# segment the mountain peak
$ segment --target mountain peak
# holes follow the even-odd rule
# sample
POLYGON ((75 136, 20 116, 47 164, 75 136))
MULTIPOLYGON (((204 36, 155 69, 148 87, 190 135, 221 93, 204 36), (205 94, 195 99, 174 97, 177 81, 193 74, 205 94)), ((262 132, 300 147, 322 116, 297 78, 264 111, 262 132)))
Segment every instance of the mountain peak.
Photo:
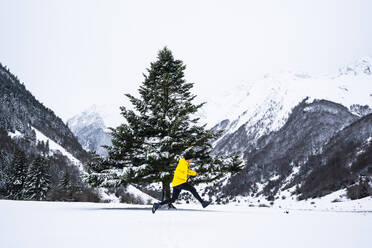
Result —
POLYGON ((96 110, 96 106, 92 106, 92 107, 84 111, 80 114, 76 115, 67 121, 67 123, 69 127, 74 133, 78 132, 82 129, 93 124, 105 130, 105 126, 103 118, 100 115, 96 110))
POLYGON ((85 121, 91 120, 89 121, 93 122, 104 122, 102 126, 109 127, 115 127, 121 124, 122 122, 122 117, 120 113, 120 107, 119 109, 120 104, 114 104, 98 105, 94 104, 88 108, 78 114, 77 114, 68 120, 67 121, 67 122, 69 126, 70 127, 79 123, 75 122, 78 121, 79 117, 85 119, 85 121))
POLYGON ((68 120, 68 125, 78 139, 79 143, 88 151, 95 151, 102 156, 107 156, 107 151, 101 146, 106 145, 111 145, 111 137, 107 131, 104 121, 104 110, 108 111, 107 108, 103 106, 94 105, 81 113, 75 116, 68 120))

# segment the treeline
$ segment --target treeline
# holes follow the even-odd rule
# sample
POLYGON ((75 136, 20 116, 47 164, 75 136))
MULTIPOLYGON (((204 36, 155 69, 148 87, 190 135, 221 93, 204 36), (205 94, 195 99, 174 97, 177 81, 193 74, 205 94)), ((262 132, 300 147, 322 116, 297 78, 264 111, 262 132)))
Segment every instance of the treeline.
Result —
POLYGON ((370 185, 370 177, 372 174, 372 143, 368 143, 365 147, 363 144, 351 143, 345 143, 343 148, 327 159, 324 165, 321 165, 322 156, 312 156, 307 163, 309 168, 313 164, 314 169, 307 174, 305 169, 302 174, 307 175, 305 181, 297 191, 300 195, 300 199, 305 199, 309 198, 320 197, 335 191, 347 187, 347 194, 350 199, 357 199, 372 195, 372 188, 370 185))
POLYGON ((99 198, 97 192, 87 186, 81 181, 80 172, 66 157, 58 153, 49 153, 49 142, 35 142, 23 137, 17 137, 12 139, 4 129, 0 128, 0 198, 4 199, 21 200, 38 200, 61 201, 83 201, 98 202, 99 198))

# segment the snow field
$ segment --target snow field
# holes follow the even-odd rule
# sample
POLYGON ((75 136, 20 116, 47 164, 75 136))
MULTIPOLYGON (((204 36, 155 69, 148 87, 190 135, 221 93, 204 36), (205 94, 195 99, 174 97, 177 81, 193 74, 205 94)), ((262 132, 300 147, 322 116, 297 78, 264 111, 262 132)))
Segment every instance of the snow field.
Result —
POLYGON ((150 206, 145 206, 122 204, 42 202, 12 201, 0 200, 0 214, 1 222, 0 233, 1 247, 11 248, 34 247, 146 247, 215 247, 287 247, 370 247, 370 232, 372 225, 372 213, 298 211, 290 209, 288 215, 283 209, 267 208, 251 208, 240 206, 211 206, 204 210, 198 205, 176 205, 180 210, 158 210, 155 214, 151 213, 150 206))
MULTIPOLYGON (((355 200, 351 200, 347 197, 347 193, 346 189, 342 189, 331 193, 322 197, 318 198, 311 198, 304 200, 297 200, 297 196, 292 194, 296 186, 291 188, 284 191, 280 191, 276 196, 279 198, 275 200, 273 205, 271 205, 271 202, 266 199, 267 197, 263 195, 259 195, 258 197, 252 197, 236 196, 235 201, 231 201, 228 205, 251 206, 258 206, 261 204, 275 208, 293 210, 305 210, 328 211, 353 212, 372 212, 372 197, 370 196, 355 200)), ((263 184, 259 184, 260 188, 263 188, 263 184)))
POLYGON ((32 128, 36 134, 36 139, 39 141, 49 142, 49 147, 51 151, 57 151, 61 152, 64 156, 68 157, 68 159, 74 163, 74 165, 78 167, 81 172, 84 172, 84 168, 81 162, 77 159, 70 153, 67 151, 60 145, 46 136, 41 132, 35 128, 33 126, 32 128))

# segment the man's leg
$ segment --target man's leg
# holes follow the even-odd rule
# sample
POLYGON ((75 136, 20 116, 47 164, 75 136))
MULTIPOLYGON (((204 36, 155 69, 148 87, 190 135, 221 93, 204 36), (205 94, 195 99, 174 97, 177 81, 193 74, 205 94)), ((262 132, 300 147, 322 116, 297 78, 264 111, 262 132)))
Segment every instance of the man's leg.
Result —
POLYGON ((188 183, 183 184, 181 185, 182 187, 182 189, 186 190, 192 193, 197 200, 203 205, 204 200, 203 202, 203 200, 198 193, 195 188, 195 187, 188 183))
POLYGON ((181 188, 177 186, 173 188, 172 198, 171 196, 171 198, 165 200, 165 201, 157 203, 154 203, 152 209, 152 213, 155 213, 158 208, 165 204, 167 204, 172 203, 176 201, 181 191, 181 188))
POLYGON ((181 189, 177 186, 173 188, 173 190, 172 197, 163 201, 164 202, 160 202, 159 205, 169 204, 170 203, 174 203, 177 199, 181 191, 181 189))

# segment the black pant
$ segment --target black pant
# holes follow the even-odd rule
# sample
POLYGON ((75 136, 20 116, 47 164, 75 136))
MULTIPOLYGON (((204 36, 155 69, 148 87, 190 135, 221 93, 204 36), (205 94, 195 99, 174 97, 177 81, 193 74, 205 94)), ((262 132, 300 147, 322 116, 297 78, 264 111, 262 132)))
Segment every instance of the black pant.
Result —
POLYGON ((186 182, 173 188, 173 191, 172 198, 170 198, 160 203, 162 205, 172 203, 174 203, 177 199, 181 191, 181 190, 185 190, 191 192, 197 200, 201 203, 203 202, 202 198, 200 197, 195 188, 195 187, 190 184, 186 182))

